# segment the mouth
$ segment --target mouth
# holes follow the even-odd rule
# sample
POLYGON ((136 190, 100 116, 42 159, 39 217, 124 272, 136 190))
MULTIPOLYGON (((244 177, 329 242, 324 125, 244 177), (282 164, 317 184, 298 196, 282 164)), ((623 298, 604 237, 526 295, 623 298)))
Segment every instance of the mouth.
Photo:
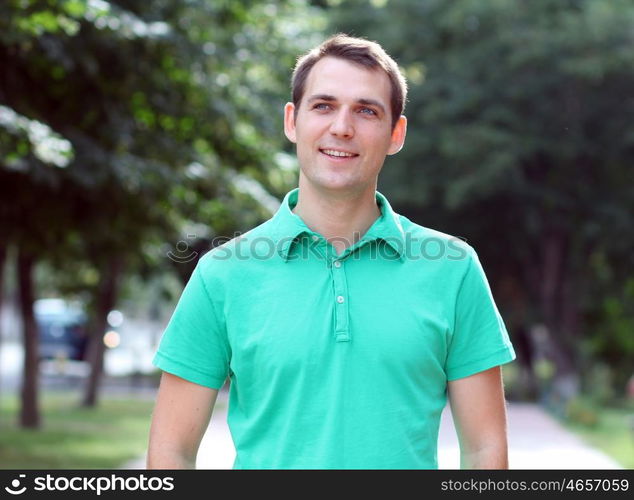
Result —
POLYGON ((318 150, 322 154, 326 156, 330 159, 341 161, 349 160, 355 158, 359 156, 359 154, 340 150, 334 149, 322 148, 318 150))

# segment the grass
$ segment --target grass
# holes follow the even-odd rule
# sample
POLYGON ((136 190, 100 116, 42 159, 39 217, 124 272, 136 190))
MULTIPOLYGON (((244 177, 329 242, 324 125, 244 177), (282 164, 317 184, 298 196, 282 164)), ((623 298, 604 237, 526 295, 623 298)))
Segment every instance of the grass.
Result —
POLYGON ((78 404, 79 396, 73 393, 44 393, 41 400, 42 426, 39 430, 20 429, 17 425, 18 401, 16 397, 3 397, 0 406, 0 469, 104 469, 119 468, 127 461, 142 456, 146 449, 152 410, 154 402, 148 399, 135 399, 129 396, 117 397, 104 395, 97 409, 80 408, 78 404))
POLYGON ((586 424, 573 420, 564 421, 564 425, 591 445, 601 450, 622 465, 625 469, 634 469, 634 409, 625 407, 618 408, 610 407, 595 407, 596 416, 594 424, 586 424))

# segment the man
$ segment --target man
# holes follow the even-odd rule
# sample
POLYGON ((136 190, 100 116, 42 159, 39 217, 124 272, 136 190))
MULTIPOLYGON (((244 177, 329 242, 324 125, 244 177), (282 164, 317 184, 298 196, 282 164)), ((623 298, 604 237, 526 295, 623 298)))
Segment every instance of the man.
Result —
POLYGON ((299 188, 288 193, 274 217, 246 234, 212 250, 200 260, 182 296, 162 340, 154 362, 164 371, 153 416, 148 456, 148 468, 192 468, 220 387, 230 377, 229 424, 237 453, 234 468, 437 468, 436 450, 439 420, 448 395, 460 440, 462 467, 507 468, 507 451, 504 396, 499 365, 515 359, 513 350, 474 250, 462 241, 420 226, 393 212, 386 198, 376 191, 378 175, 387 155, 399 152, 406 136, 406 118, 402 116, 407 86, 395 62, 374 42, 337 35, 299 59, 292 78, 293 100, 284 109, 284 131, 296 146, 300 167, 299 188))

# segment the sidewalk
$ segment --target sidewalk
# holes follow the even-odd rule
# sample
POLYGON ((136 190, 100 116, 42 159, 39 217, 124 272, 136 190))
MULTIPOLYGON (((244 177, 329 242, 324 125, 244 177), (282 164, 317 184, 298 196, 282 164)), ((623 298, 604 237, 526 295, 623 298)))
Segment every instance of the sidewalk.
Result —
MULTIPOLYGON (((508 407, 509 447, 509 463, 511 469, 621 469, 622 467, 602 452, 591 447, 567 430, 535 404, 519 403, 511 403, 508 407)), ((231 469, 235 455, 235 451, 226 422, 226 415, 228 392, 223 390, 219 393, 217 401, 223 405, 213 415, 208 429, 200 446, 197 463, 197 469, 231 469)), ((450 412, 447 407, 442 417, 438 443, 438 460, 440 469, 459 469, 459 447, 450 412)), ((145 458, 127 463, 123 468, 140 469, 145 468, 145 458)))

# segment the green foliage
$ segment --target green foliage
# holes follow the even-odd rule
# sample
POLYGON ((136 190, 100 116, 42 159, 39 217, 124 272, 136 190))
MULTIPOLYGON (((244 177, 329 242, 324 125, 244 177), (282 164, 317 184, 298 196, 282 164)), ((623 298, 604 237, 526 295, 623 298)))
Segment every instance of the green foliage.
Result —
POLYGON ((153 257, 151 248, 159 249, 163 242, 177 242, 184 225, 201 222, 212 229, 207 234, 230 234, 260 221, 270 214, 260 201, 233 184, 238 172, 277 196, 288 190, 290 177, 277 174, 277 153, 282 146, 280 111, 288 93, 288 79, 294 56, 311 42, 322 18, 302 1, 240 3, 227 1, 98 2, 85 0, 30 1, 14 0, 0 6, 0 59, 5 77, 0 84, 0 113, 14 115, 24 122, 53 130, 51 134, 70 145, 67 157, 72 160, 62 172, 51 169, 24 128, 7 126, 0 120, 0 180, 3 198, 0 217, 9 230, 10 240, 26 246, 61 270, 60 280, 71 281, 66 277, 92 275, 75 271, 87 265, 99 267, 115 253, 125 258, 127 267, 145 273, 154 266, 170 264, 163 251, 153 257), (227 206, 227 210, 214 210, 218 204, 227 206))
MULTIPOLYGON (((60 0, 52 2, 46 2, 39 0, 8 0, 7 5, 1 9, 0 13, 10 15, 17 10, 21 11, 21 15, 15 19, 11 29, 3 29, 0 38, 6 41, 15 41, 21 38, 27 40, 34 36, 40 36, 48 33, 52 34, 57 33, 73 36, 79 31, 81 18, 90 12, 92 13, 98 10, 94 7, 90 7, 88 0, 60 0)), ((3 21, 0 26, 7 28, 8 16, 2 16, 3 21)))

